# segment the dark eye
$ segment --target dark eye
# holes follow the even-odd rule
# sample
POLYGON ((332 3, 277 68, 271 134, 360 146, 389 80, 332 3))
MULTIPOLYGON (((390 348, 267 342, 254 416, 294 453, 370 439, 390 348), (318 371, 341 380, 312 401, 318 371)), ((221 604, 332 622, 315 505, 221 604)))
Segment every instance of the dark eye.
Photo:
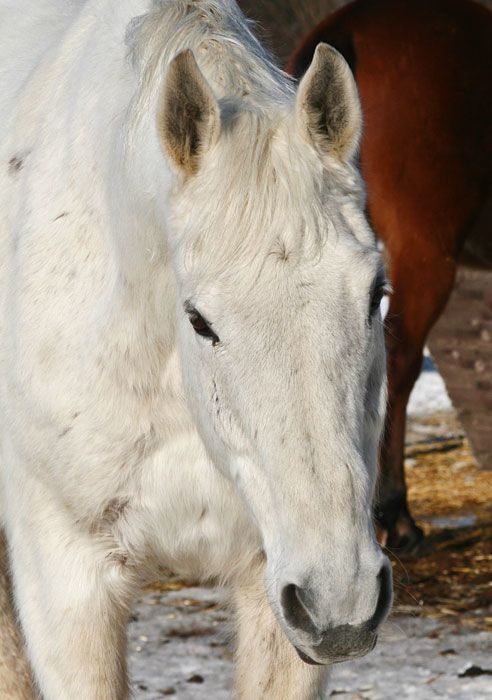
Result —
POLYGON ((380 307, 383 297, 391 292, 391 288, 389 284, 385 278, 378 278, 374 286, 371 296, 369 321, 371 321, 378 311, 380 307))
POLYGON ((211 340, 213 345, 217 344, 219 341, 218 337, 204 317, 194 308, 186 304, 185 309, 188 315, 191 324, 194 330, 198 335, 211 340))
POLYGON ((371 302, 370 307, 370 315, 373 316, 376 314, 380 307, 382 299, 385 294, 385 285, 378 285, 374 290, 372 294, 371 302))

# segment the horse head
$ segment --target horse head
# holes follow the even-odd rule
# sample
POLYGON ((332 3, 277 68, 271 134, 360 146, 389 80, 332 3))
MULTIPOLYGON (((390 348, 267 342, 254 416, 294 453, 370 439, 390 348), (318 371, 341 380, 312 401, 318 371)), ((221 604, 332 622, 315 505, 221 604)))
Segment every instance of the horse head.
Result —
POLYGON ((190 50, 180 53, 170 63, 159 103, 158 130, 162 150, 173 171, 170 244, 177 287, 177 325, 183 380, 196 427, 214 464, 236 485, 259 531, 266 560, 266 587, 272 608, 304 660, 325 664, 370 651, 391 603, 391 568, 377 543, 371 517, 378 446, 386 398, 385 356, 380 302, 386 288, 386 278, 373 235, 365 219, 363 190, 351 162, 361 130, 360 106, 353 77, 341 55, 326 45, 320 45, 296 93, 286 88, 285 99, 255 100, 254 95, 217 97, 190 50))

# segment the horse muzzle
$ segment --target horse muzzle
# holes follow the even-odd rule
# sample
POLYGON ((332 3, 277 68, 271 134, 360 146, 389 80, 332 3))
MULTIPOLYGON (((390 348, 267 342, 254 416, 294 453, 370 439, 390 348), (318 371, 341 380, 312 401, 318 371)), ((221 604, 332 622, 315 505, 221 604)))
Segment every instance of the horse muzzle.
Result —
POLYGON ((376 646, 378 629, 388 614, 392 601, 392 580, 389 565, 385 563, 378 574, 379 591, 375 609, 370 619, 360 624, 344 624, 329 626, 319 629, 314 622, 315 616, 310 612, 315 608, 314 599, 309 589, 301 589, 292 583, 283 588, 281 596, 282 613, 287 626, 288 635, 301 659, 307 663, 317 665, 333 664, 360 657, 371 651, 376 646))

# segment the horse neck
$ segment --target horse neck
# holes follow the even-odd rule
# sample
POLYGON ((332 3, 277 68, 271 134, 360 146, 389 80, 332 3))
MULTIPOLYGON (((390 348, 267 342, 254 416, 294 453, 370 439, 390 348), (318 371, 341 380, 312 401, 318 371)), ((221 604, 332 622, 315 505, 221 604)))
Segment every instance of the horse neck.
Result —
POLYGON ((143 385, 152 381, 146 376, 151 370, 155 372, 174 353, 176 343, 175 282, 168 245, 169 235, 167 218, 168 202, 172 183, 171 174, 159 144, 155 122, 157 109, 149 98, 145 105, 141 100, 141 78, 122 55, 121 76, 112 82, 111 114, 96 114, 97 129, 88 130, 90 141, 88 146, 98 164, 99 177, 96 186, 88 181, 87 186, 99 191, 95 194, 103 202, 101 242, 113 271, 108 283, 107 315, 103 333, 105 342, 112 351, 115 361, 125 366, 130 363, 133 373, 146 378, 139 381, 143 385))
POLYGON ((109 197, 109 227, 110 241, 117 270, 117 280, 113 294, 113 307, 115 320, 120 319, 124 326, 131 326, 139 337, 138 344, 153 343, 156 338, 161 342, 164 333, 169 351, 174 347, 175 325, 175 282, 169 246, 168 204, 172 185, 171 174, 157 141, 149 112, 142 117, 138 130, 132 133, 131 141, 126 140, 126 126, 115 137, 111 158, 111 175, 108 179, 109 197))

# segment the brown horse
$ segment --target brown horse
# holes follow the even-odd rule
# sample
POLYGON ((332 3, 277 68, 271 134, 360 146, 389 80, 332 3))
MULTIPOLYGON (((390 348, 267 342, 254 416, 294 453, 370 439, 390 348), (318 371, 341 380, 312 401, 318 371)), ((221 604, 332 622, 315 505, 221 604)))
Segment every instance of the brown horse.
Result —
POLYGON ((442 311, 452 290, 457 265, 461 262, 492 268, 491 192, 492 172, 492 11, 470 0, 357 0, 325 19, 303 40, 290 59, 288 69, 298 78, 306 70, 318 42, 328 42, 346 57, 356 77, 364 113, 365 126, 361 152, 361 166, 368 190, 368 213, 375 230, 385 244, 394 291, 387 320, 389 404, 381 458, 380 496, 376 514, 389 546, 403 550, 413 548, 423 535, 408 511, 403 465, 404 434, 407 400, 421 367, 423 347, 428 333, 442 311))

